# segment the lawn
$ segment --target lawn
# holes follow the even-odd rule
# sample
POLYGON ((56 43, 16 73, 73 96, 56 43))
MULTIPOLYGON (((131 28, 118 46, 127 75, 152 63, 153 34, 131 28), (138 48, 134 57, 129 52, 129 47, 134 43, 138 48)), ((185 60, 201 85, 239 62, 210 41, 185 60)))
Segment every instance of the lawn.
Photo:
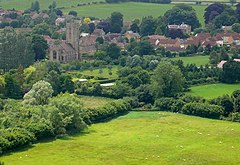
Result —
POLYGON ((222 95, 227 94, 231 95, 233 91, 238 90, 240 90, 240 84, 226 84, 221 83, 217 84, 212 84, 196 86, 189 88, 192 90, 187 94, 191 94, 195 96, 199 96, 203 97, 207 99, 212 99, 222 95))
MULTIPOLYGON (((163 15, 167 10, 171 9, 174 5, 175 4, 160 4, 146 3, 142 3, 126 2, 128 3, 108 4, 100 4, 84 6, 77 7, 64 9, 62 12, 67 13, 72 10, 77 11, 79 16, 93 16, 99 18, 105 18, 110 17, 111 13, 117 11, 117 12, 121 12, 124 16, 124 20, 132 20, 138 18, 140 19, 145 16, 149 16, 151 15, 155 17, 157 17, 163 15)), ((193 5, 193 7, 196 11, 199 19, 202 25, 204 25, 204 17, 203 19, 204 10, 207 6, 193 5)))
POLYGON ((239 141, 240 131, 240 124, 230 122, 206 119, 195 117, 169 113, 165 112, 132 112, 127 115, 108 122, 92 125, 82 134, 52 141, 37 144, 30 148, 26 148, 20 151, 3 156, 1 160, 10 165, 22 165, 26 164, 31 165, 54 165, 52 164, 64 165, 68 164, 75 165, 102 165, 109 164, 113 165, 126 164, 162 165, 169 164, 183 164, 205 165, 240 164, 240 145, 239 141))
POLYGON ((86 108, 92 108, 101 107, 110 102, 114 101, 114 99, 107 98, 101 97, 85 96, 79 96, 79 97, 83 103, 83 106, 86 108))
POLYGON ((182 60, 184 64, 184 65, 191 64, 196 64, 198 66, 209 64, 209 56, 193 56, 189 57, 177 57, 172 59, 175 60, 182 60))
MULTIPOLYGON (((40 4, 40 9, 47 9, 52 2, 55 1, 57 3, 57 7, 69 7, 76 6, 81 3, 98 2, 103 0, 38 0, 40 4)), ((5 9, 12 9, 14 8, 20 10, 25 10, 29 8, 30 8, 32 2, 34 2, 37 0, 0 0, 0 7, 1 7, 5 9)))

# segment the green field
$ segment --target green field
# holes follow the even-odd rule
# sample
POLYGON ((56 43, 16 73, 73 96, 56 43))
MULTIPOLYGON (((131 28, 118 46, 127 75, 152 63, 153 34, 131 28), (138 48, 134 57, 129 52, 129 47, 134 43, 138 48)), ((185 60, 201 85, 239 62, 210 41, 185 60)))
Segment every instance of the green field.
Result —
MULTIPOLYGON (((38 0, 40 4, 40 9, 47 9, 50 4, 54 1, 57 3, 57 7, 68 7, 77 6, 77 4, 81 3, 98 2, 102 0, 38 0)), ((14 8, 20 10, 24 10, 30 8, 32 2, 34 2, 37 0, 0 0, 0 6, 3 8, 8 9, 12 9, 14 8)))
POLYGON ((182 60, 184 64, 184 65, 191 64, 196 64, 198 66, 209 64, 209 56, 193 56, 189 57, 178 57, 171 59, 174 60, 182 60))
POLYGON ((118 118, 109 122, 92 125, 82 134, 52 141, 37 144, 30 148, 26 148, 21 151, 9 154, 0 158, 7 165, 54 165, 52 164, 64 165, 68 164, 75 165, 104 165, 108 164, 115 165, 132 164, 161 165, 173 165, 178 164, 187 165, 191 164, 198 165, 221 165, 240 164, 240 145, 239 141, 240 131, 240 124, 230 122, 207 119, 164 112, 132 112, 127 115, 118 118))
POLYGON ((107 98, 101 97, 85 96, 79 96, 79 97, 83 103, 83 106, 86 108, 92 108, 101 107, 110 102, 114 101, 114 99, 107 98))
POLYGON ((233 91, 238 90, 240 90, 240 84, 226 84, 221 83, 217 84, 212 84, 196 86, 190 88, 191 91, 187 93, 190 94, 191 94, 195 96, 199 96, 203 97, 207 99, 212 99, 222 95, 227 94, 231 95, 233 91))
MULTIPOLYGON (((95 5, 83 6, 65 9, 63 11, 64 13, 68 13, 69 11, 74 10, 78 12, 78 15, 83 16, 94 16, 98 18, 106 18, 110 16, 112 12, 116 11, 121 12, 124 16, 124 20, 132 20, 137 18, 141 19, 142 17, 151 15, 155 17, 157 17, 163 15, 167 10, 171 9, 174 5, 175 4, 159 4, 145 3, 141 3, 127 2, 129 3, 109 4, 99 4, 95 5)), ((199 19, 202 25, 204 24, 204 17, 203 19, 204 10, 207 6, 201 6, 193 5, 193 7, 196 11, 199 19)))

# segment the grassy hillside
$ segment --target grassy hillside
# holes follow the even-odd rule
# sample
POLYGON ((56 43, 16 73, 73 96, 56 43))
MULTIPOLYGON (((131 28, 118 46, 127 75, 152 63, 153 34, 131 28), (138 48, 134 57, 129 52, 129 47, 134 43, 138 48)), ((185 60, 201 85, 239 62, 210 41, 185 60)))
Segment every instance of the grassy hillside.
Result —
MULTIPOLYGON (((81 3, 98 2, 103 1, 101 0, 38 0, 40 3, 40 8, 43 9, 47 9, 50 4, 54 1, 57 3, 57 7, 66 7, 77 6, 77 4, 81 3)), ((0 6, 7 9, 11 9, 14 8, 20 10, 24 10, 28 8, 30 8, 32 2, 34 2, 37 0, 0 0, 0 6)))
MULTIPOLYGON (((67 13, 71 10, 73 10, 77 11, 79 15, 84 16, 94 16, 100 18, 105 18, 109 17, 111 13, 117 11, 123 13, 125 21, 126 20, 132 20, 136 18, 140 18, 140 20, 143 16, 147 16, 151 15, 155 17, 157 17, 163 15, 167 10, 171 9, 174 5, 175 4, 161 4, 143 3, 139 3, 129 2, 129 3, 109 4, 99 4, 95 5, 83 6, 65 9, 63 10, 66 14, 67 13)), ((193 5, 193 6, 202 25, 204 21, 203 18, 204 9, 207 7, 205 6, 199 6, 193 5)))
POLYGON ((32 165, 50 165, 54 164, 63 165, 67 164, 76 165, 83 164, 91 165, 96 164, 100 165, 109 164, 145 164, 149 165, 170 164, 195 164, 193 165, 204 164, 218 165, 225 164, 240 164, 239 150, 240 146, 239 140, 240 132, 240 127, 239 123, 235 123, 206 119, 163 112, 132 112, 128 114, 110 122, 93 125, 83 133, 79 135, 35 145, 31 148, 27 148, 23 150, 5 156, 0 159, 7 164, 16 165, 21 165, 25 164, 32 165))
POLYGON ((189 57, 180 57, 172 58, 172 60, 182 60, 184 64, 184 65, 191 64, 196 64, 198 66, 209 64, 209 56, 193 56, 189 57))
POLYGON ((232 92, 236 90, 240 90, 240 84, 226 84, 221 83, 217 84, 212 84, 196 86, 190 88, 191 90, 191 91, 187 93, 197 96, 199 96, 203 97, 207 99, 212 99, 225 94, 232 94, 232 92))

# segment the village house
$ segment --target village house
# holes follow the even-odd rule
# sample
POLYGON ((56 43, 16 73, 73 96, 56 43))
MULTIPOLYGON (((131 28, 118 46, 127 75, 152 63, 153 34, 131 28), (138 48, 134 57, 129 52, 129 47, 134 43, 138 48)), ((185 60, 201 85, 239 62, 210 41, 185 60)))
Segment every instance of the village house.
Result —
MULTIPOLYGON (((218 63, 217 67, 221 69, 223 68, 223 65, 228 61, 223 60, 222 61, 218 63)), ((238 62, 240 62, 240 59, 233 59, 233 61, 238 62)))
POLYGON ((135 33, 132 31, 128 31, 125 33, 125 37, 130 41, 131 39, 135 39, 138 43, 140 41, 141 35, 140 37, 139 33, 135 33))
POLYGON ((97 36, 98 37, 103 37, 105 35, 105 31, 104 33, 103 29, 95 29, 92 34, 93 35, 97 36))
POLYGON ((55 25, 58 26, 59 26, 63 23, 64 23, 66 19, 64 18, 57 18, 55 21, 55 25))
POLYGON ((183 33, 190 33, 191 31, 191 26, 183 23, 180 25, 168 25, 167 28, 168 26, 168 30, 176 30, 180 29, 183 33))
POLYGON ((80 54, 87 55, 85 54, 92 55, 96 52, 97 49, 96 46, 96 42, 97 36, 93 35, 86 35, 88 36, 81 37, 79 43, 79 51, 82 53, 80 54))

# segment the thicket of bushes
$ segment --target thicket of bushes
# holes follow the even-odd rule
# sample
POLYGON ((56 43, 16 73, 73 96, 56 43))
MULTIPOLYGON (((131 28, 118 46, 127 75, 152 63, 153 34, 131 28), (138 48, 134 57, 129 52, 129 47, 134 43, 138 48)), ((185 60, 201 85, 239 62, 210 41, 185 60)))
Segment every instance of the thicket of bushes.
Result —
POLYGON ((174 98, 162 98, 155 100, 155 108, 158 110, 177 112, 189 115, 191 115, 208 118, 218 119, 222 119, 236 122, 240 122, 240 91, 235 91, 231 96, 227 95, 220 96, 220 97, 210 100, 206 100, 200 97, 197 97, 189 95, 185 95, 174 98))
POLYGON ((25 106, 18 102, 9 100, 5 101, 4 105, 1 104, 3 108, 0 112, 0 153, 18 148, 23 146, 28 145, 38 140, 46 138, 55 137, 61 136, 66 134, 70 134, 81 131, 88 125, 92 123, 98 122, 115 117, 116 116, 124 113, 132 109, 130 105, 126 100, 118 100, 110 103, 103 107, 96 108, 92 109, 86 109, 82 106, 81 101, 78 97, 73 95, 67 94, 62 94, 49 100, 48 105, 40 106, 25 106))

